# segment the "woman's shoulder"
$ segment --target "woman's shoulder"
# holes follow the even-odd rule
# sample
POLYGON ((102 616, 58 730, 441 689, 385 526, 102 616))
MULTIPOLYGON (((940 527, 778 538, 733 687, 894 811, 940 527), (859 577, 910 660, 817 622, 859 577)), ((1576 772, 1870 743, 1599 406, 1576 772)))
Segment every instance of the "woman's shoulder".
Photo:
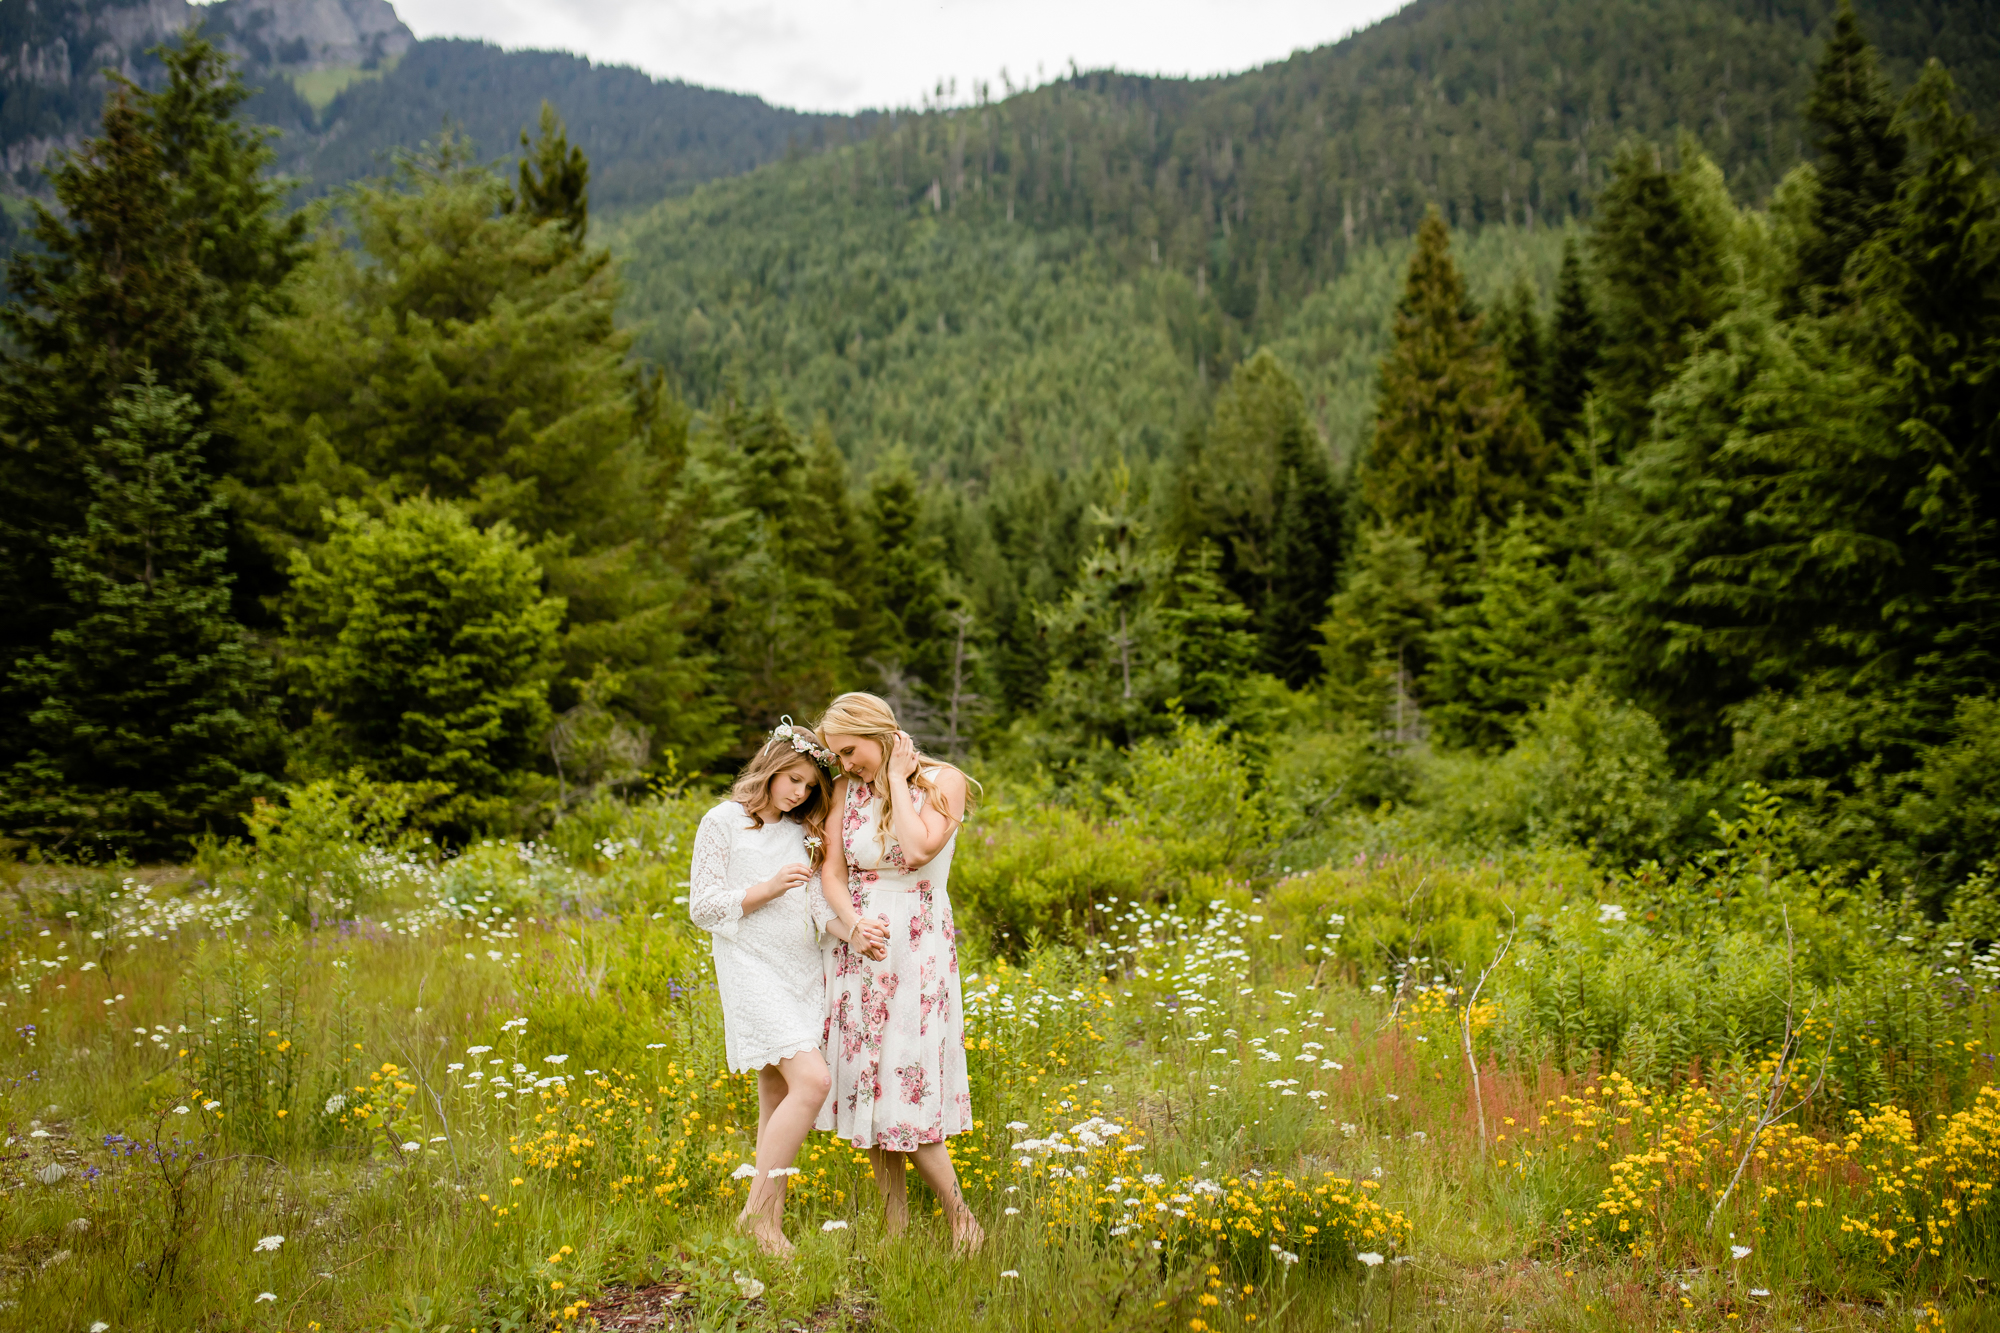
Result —
POLYGON ((954 790, 963 791, 968 788, 968 778, 962 770, 948 763, 936 762, 925 765, 921 771, 924 777, 942 791, 954 790))

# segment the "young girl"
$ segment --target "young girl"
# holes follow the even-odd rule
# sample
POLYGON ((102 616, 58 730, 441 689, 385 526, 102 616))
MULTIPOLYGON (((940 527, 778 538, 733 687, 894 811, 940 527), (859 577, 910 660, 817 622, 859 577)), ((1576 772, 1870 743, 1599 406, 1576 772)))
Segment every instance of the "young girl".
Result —
POLYGON ((946 887, 956 832, 965 814, 968 782, 964 774, 950 765, 921 758, 884 701, 867 693, 849 693, 836 698, 820 722, 820 734, 845 774, 833 788, 833 807, 841 812, 841 831, 826 849, 823 897, 850 938, 873 918, 887 926, 887 955, 839 943, 831 953, 825 1047, 834 1092, 816 1124, 869 1152, 890 1235, 900 1234, 907 1224, 906 1157, 930 1186, 951 1219, 956 1249, 977 1250, 984 1234, 961 1194, 945 1139, 972 1128, 954 922, 946 887))
MULTIPOLYGON (((831 921, 815 871, 823 853, 829 792, 823 765, 832 759, 813 734, 786 718, 743 770, 728 800, 713 808, 701 821, 693 851, 688 902, 693 921, 713 933, 714 960, 723 1012, 727 1065, 734 1072, 757 1070, 760 1108, 754 1179, 738 1223, 770 1254, 791 1252, 780 1223, 789 1169, 826 1098, 831 1080, 820 1049, 825 1013, 823 964, 818 938, 820 924, 831 921)), ((863 948, 876 947, 880 932, 843 921, 830 932, 863 948)))

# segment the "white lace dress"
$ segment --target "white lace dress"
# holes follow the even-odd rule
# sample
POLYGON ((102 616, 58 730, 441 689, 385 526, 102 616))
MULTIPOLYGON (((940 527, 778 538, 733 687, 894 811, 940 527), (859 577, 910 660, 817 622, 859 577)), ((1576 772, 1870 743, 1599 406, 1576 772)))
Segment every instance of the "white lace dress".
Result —
POLYGON ((688 904, 692 921, 712 933, 714 959, 723 1014, 726 1056, 731 1071, 754 1071, 801 1052, 820 1049, 826 1011, 820 927, 832 915, 820 893, 820 881, 816 873, 805 885, 746 914, 743 909, 746 890, 791 864, 809 864, 802 825, 788 817, 756 828, 742 804, 729 800, 713 808, 701 821, 693 849, 688 904))

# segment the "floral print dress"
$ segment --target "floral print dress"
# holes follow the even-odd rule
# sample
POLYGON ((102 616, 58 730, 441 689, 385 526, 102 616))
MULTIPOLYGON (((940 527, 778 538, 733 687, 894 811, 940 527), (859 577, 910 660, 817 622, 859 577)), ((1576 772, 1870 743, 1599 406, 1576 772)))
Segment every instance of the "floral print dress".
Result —
POLYGON ((920 871, 907 870, 900 845, 891 836, 885 850, 877 832, 889 804, 866 784, 850 780, 840 826, 850 890, 858 915, 883 920, 889 927, 888 956, 879 964, 839 941, 827 952, 827 1012, 824 1047, 833 1089, 815 1127, 832 1131, 855 1147, 908 1152, 972 1128, 955 926, 946 886, 957 834, 920 871))

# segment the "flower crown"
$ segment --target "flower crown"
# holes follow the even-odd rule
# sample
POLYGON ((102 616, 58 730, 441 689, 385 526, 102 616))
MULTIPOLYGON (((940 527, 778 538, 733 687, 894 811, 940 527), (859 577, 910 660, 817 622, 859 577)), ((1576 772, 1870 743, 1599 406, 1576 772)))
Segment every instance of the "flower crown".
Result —
POLYGON ((807 756, 823 768, 830 770, 835 766, 835 759, 831 751, 817 743, 809 731, 796 725, 788 715, 783 715, 779 725, 772 731, 767 744, 782 740, 790 744, 791 748, 798 753, 807 756))

